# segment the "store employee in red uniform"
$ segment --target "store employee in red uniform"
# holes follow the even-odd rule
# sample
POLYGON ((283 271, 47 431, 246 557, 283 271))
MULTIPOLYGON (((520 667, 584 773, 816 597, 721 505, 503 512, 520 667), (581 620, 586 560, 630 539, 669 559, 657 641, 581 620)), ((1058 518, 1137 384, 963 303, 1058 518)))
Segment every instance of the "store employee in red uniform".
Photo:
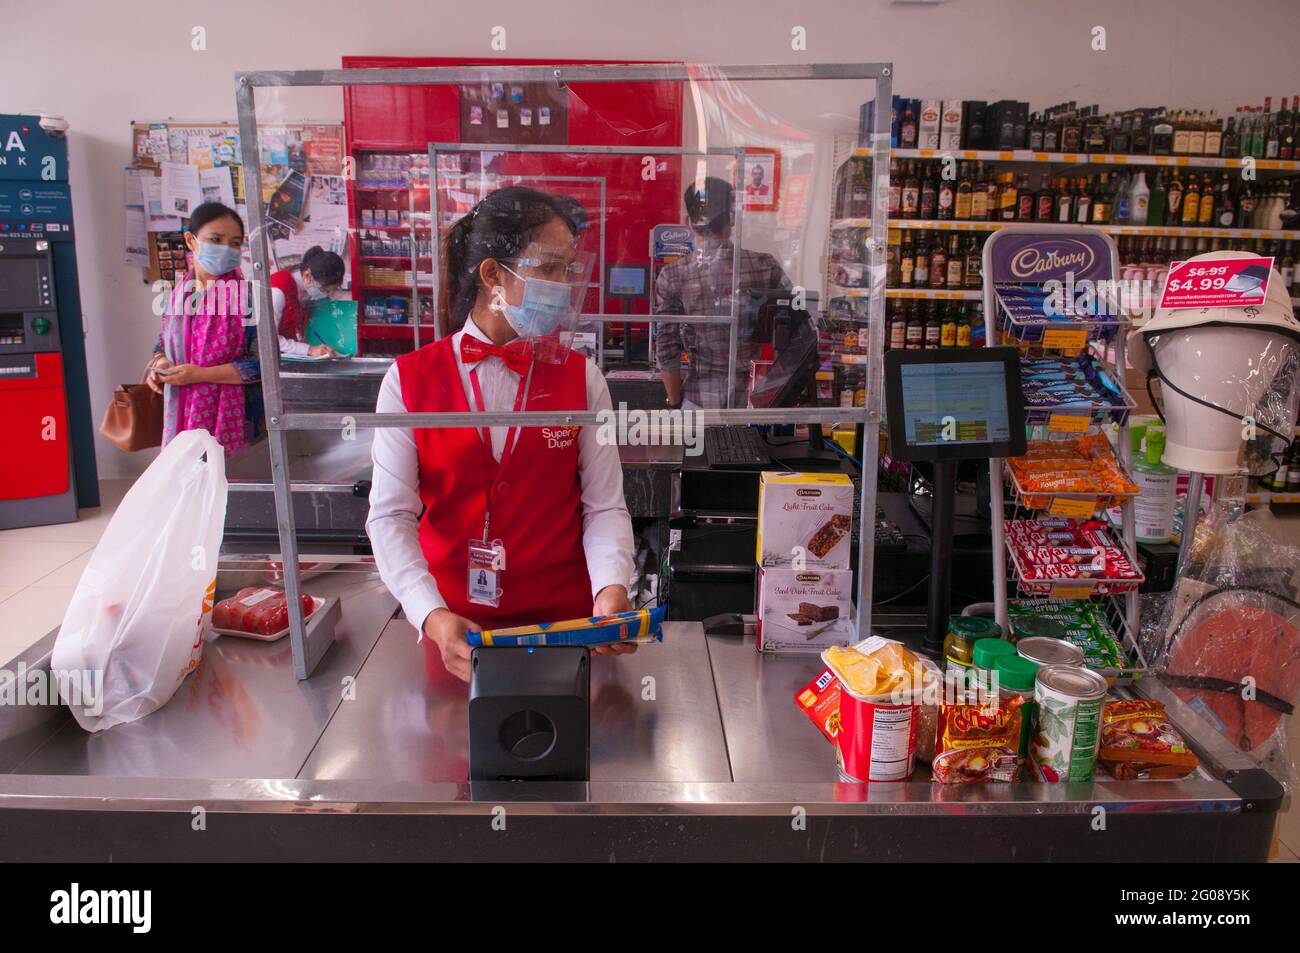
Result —
POLYGON ((303 255, 297 268, 283 269, 272 273, 270 280, 273 306, 278 330, 281 355, 300 357, 327 357, 333 355, 333 350, 326 344, 309 345, 304 339, 309 309, 312 302, 329 298, 338 294, 345 274, 344 264, 340 256, 313 245, 303 255))
MULTIPOLYGON (((464 428, 376 429, 373 446, 374 470, 367 527, 381 576, 427 644, 436 647, 448 672, 468 681, 470 669, 466 631, 615 613, 632 609, 626 587, 632 575, 634 544, 617 445, 600 443, 597 427, 464 428)), ((613 406, 600 369, 581 355, 556 344, 555 329, 573 316, 572 289, 585 283, 575 275, 575 226, 564 204, 544 193, 519 186, 494 191, 453 227, 446 242, 447 304, 452 334, 396 360, 382 383, 377 412, 600 410, 613 406)), ((634 651, 635 644, 595 648, 598 655, 634 651)))

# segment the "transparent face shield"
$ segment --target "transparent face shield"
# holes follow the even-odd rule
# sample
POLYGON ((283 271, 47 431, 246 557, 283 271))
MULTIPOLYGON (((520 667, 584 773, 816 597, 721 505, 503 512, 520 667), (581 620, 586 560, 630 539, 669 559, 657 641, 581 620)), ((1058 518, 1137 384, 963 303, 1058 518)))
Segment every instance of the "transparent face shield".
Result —
POLYGON ((518 336, 532 344, 535 358, 551 363, 561 363, 568 349, 572 346, 593 266, 593 257, 590 253, 578 251, 570 245, 534 241, 513 259, 499 261, 502 281, 491 289, 490 307, 503 315, 518 336))

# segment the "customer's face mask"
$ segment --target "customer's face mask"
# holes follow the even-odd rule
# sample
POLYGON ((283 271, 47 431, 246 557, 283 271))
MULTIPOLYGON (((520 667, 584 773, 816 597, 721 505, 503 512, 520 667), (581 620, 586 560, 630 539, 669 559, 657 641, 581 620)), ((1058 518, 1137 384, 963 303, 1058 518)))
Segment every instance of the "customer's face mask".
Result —
POLYGON ((229 245, 198 241, 195 256, 195 262, 205 273, 215 276, 223 275, 237 268, 241 259, 240 249, 229 245))
POLYGON ((521 338, 530 339, 545 337, 560 328, 572 312, 571 286, 564 282, 552 281, 532 276, 524 277, 502 264, 502 268, 521 280, 524 286, 521 304, 516 305, 510 304, 505 297, 504 289, 498 285, 493 292, 493 307, 503 312, 509 324, 521 338))
POLYGON ((307 298, 312 301, 318 301, 327 298, 328 296, 324 289, 312 279, 304 278, 304 290, 307 298))

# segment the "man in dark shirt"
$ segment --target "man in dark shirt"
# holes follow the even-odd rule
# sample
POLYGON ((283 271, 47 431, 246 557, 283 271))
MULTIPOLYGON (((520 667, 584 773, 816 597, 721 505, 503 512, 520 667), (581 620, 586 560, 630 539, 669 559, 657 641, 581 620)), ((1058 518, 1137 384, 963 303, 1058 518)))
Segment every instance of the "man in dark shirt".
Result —
MULTIPOLYGON (((730 239, 734 219, 732 186, 718 178, 708 177, 699 189, 694 182, 687 187, 683 199, 695 239, 695 251, 665 266, 658 275, 654 291, 654 314, 730 315, 735 247, 730 239)), ((656 323, 656 358, 671 407, 726 408, 729 349, 729 325, 725 322, 705 324, 656 323), (683 367, 682 352, 689 356, 683 367)), ((777 260, 769 254, 740 249, 739 289, 789 289, 792 285, 777 260)), ((744 407, 750 360, 757 355, 757 345, 740 332, 737 342, 734 406, 744 407)))

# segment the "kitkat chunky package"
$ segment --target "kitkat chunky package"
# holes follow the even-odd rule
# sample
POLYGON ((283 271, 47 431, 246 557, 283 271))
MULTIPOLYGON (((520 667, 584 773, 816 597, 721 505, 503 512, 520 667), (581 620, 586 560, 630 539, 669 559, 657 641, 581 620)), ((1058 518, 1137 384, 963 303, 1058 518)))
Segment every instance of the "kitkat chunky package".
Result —
POLYGON ((757 561, 759 566, 798 569, 849 569, 854 492, 852 483, 847 475, 840 473, 809 473, 766 471, 760 477, 757 537, 757 561))
POLYGON ((567 620, 493 630, 466 632, 466 638, 470 647, 495 646, 601 645, 623 642, 641 643, 663 640, 662 626, 667 608, 665 604, 655 608, 638 610, 606 616, 567 620))

